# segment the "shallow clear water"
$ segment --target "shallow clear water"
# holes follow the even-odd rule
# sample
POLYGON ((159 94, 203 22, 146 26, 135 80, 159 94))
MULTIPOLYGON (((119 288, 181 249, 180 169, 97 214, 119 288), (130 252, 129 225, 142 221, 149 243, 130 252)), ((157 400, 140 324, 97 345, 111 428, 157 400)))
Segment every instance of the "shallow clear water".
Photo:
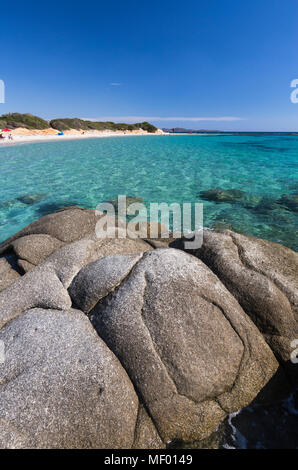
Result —
POLYGON ((120 194, 140 197, 146 202, 204 202, 204 227, 227 226, 239 231, 282 243, 297 250, 297 207, 280 204, 282 195, 292 198, 298 195, 297 168, 298 156, 298 136, 285 136, 182 135, 178 136, 152 136, 95 139, 29 144, 0 148, 0 242, 38 218, 61 207, 78 204, 93 209, 101 202, 113 199, 120 194), (218 202, 202 199, 200 192, 214 188, 244 190, 243 198, 230 202, 218 202), (37 193, 36 202, 32 204, 22 202, 18 197, 37 193))

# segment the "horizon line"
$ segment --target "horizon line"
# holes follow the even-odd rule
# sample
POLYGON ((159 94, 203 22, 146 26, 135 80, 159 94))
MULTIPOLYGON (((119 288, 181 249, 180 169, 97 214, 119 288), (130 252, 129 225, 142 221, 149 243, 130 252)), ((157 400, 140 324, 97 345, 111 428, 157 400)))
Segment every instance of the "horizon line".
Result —
POLYGON ((245 120, 245 118, 231 116, 207 117, 174 117, 142 116, 102 116, 104 117, 92 118, 80 118, 84 120, 88 120, 93 122, 100 121, 108 121, 123 122, 123 121, 127 122, 131 121, 132 123, 137 122, 149 121, 168 122, 174 121, 187 122, 213 121, 228 122, 238 121, 245 120))

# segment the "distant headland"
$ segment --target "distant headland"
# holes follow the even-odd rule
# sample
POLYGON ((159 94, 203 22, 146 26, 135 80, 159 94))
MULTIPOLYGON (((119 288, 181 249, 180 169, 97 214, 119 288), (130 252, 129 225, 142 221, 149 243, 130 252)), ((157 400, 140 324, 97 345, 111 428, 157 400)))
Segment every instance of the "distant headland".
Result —
POLYGON ((233 135, 298 135, 298 131, 296 132, 272 132, 268 131, 264 132, 260 131, 228 131, 218 130, 196 129, 189 129, 176 127, 174 128, 161 128, 165 133, 174 134, 206 134, 210 135, 214 134, 233 135))

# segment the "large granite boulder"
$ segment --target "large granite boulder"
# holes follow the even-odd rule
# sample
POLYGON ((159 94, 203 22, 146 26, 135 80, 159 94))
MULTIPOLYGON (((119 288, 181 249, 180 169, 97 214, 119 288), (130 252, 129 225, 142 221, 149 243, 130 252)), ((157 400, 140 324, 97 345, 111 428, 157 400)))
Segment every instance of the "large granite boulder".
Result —
POLYGON ((118 360, 95 332, 87 317, 78 311, 72 311, 33 309, 25 312, 0 330, 0 339, 5 345, 5 363, 0 365, 0 448, 24 447, 29 448, 132 448, 135 438, 135 430, 138 412, 138 399, 133 387, 125 371, 118 360))
POLYGON ((18 258, 18 260, 25 260, 33 266, 37 266, 39 264, 43 261, 54 252, 64 245, 64 243, 57 239, 47 234, 33 234, 22 236, 11 242, 11 247, 14 252, 18 258))
POLYGON ((75 277, 69 291, 76 304, 88 314, 98 333, 123 364, 152 417, 164 441, 179 439, 188 441, 201 439, 209 435, 229 412, 235 411, 250 403, 276 372, 278 365, 271 351, 256 328, 233 297, 214 274, 201 262, 193 257, 173 249, 159 249, 144 254, 140 260, 130 257, 111 257, 110 262, 106 259, 87 266, 75 277))
POLYGON ((79 240, 85 237, 94 235, 96 224, 100 217, 94 210, 85 210, 79 207, 70 207, 45 216, 29 225, 0 245, 0 291, 9 285, 18 277, 17 274, 23 274, 29 271, 44 261, 49 256, 63 246, 76 240, 79 240), (4 258, 8 261, 10 268, 3 260, 4 258), (10 269, 10 277, 6 272, 10 269))
MULTIPOLYGON (((298 338, 298 255, 293 251, 279 244, 239 234, 228 230, 222 231, 204 231, 204 243, 201 248, 196 250, 189 250, 189 252, 201 259, 219 278, 238 301, 245 311, 255 323, 278 358, 287 369, 293 378, 297 377, 298 372, 297 365, 292 363, 290 359, 293 348, 292 341, 298 338)), ((174 242, 175 247, 183 248, 183 240, 174 242)))
POLYGON ((34 270, 21 277, 0 293, 0 328, 29 309, 34 308, 65 309, 71 308, 72 303, 67 291, 57 275, 52 269, 45 267, 34 270))
POLYGON ((29 225, 7 240, 3 245, 2 250, 6 248, 11 242, 25 235, 40 234, 46 234, 61 242, 68 243, 82 238, 94 232, 96 224, 101 215, 94 210, 88 210, 75 206, 73 207, 69 207, 47 215, 29 225))
POLYGON ((73 304, 86 313, 89 313, 98 301, 109 294, 113 290, 125 279, 136 264, 142 257, 142 253, 134 253, 136 254, 124 255, 111 255, 90 263, 80 270, 78 274, 74 279, 70 286, 69 291, 73 304))

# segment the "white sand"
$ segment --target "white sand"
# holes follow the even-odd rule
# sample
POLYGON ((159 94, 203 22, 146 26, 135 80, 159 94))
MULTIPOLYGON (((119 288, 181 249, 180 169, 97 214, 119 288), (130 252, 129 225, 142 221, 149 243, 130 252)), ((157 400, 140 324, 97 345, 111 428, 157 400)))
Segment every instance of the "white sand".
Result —
POLYGON ((7 146, 19 144, 30 143, 53 141, 75 140, 78 139, 103 138, 110 137, 123 137, 149 135, 166 135, 160 128, 155 134, 140 130, 138 131, 86 131, 83 133, 76 130, 65 131, 64 135, 57 135, 57 131, 50 129, 46 129, 41 131, 37 130, 16 129, 11 132, 3 133, 3 135, 7 134, 4 139, 0 139, 0 146, 7 146), (13 137, 13 140, 9 140, 8 136, 10 133, 13 137))

